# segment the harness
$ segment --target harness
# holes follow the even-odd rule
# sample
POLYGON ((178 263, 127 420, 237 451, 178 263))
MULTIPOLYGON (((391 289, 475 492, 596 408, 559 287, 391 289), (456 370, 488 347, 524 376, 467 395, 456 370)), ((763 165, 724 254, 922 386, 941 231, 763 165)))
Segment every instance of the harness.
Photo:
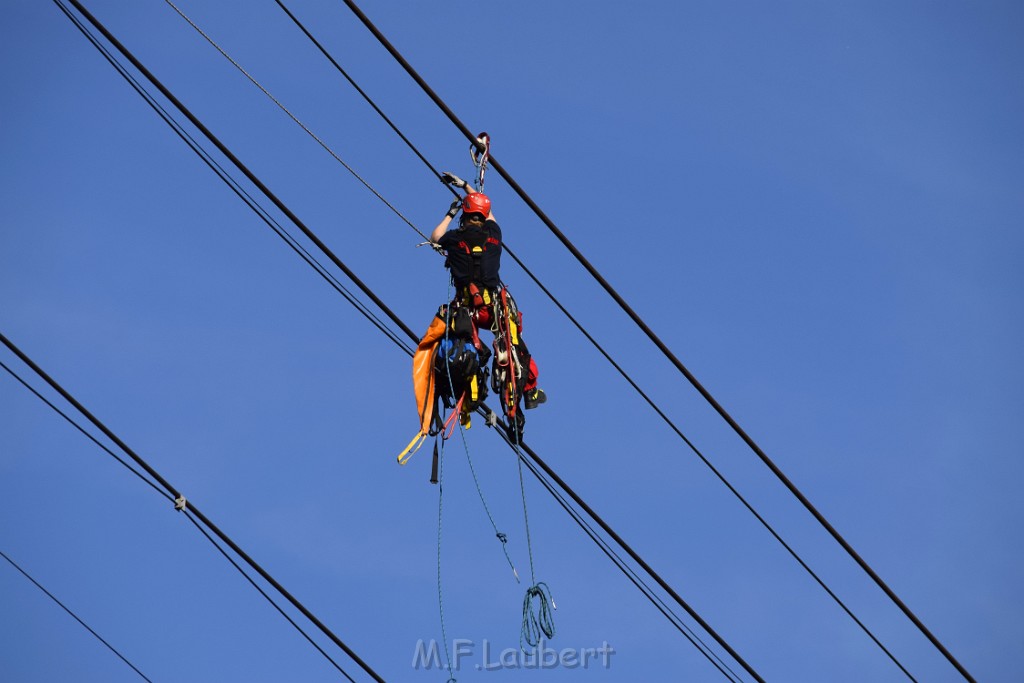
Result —
MULTIPOLYGON (((462 229, 462 239, 454 246, 471 259, 471 269, 469 279, 470 283, 480 283, 490 275, 483 272, 483 260, 489 248, 500 248, 501 241, 481 230, 462 229)), ((452 262, 449 260, 449 268, 452 262)), ((494 273, 495 278, 498 273, 494 273)))

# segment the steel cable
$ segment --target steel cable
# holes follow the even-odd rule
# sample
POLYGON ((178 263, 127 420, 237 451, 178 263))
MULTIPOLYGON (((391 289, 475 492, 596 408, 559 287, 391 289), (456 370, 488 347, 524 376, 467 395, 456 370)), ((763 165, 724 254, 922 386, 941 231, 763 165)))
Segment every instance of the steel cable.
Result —
MULTIPOLYGON (((933 645, 966 680, 975 683, 975 680, 963 666, 884 581, 744 430, 595 268, 495 158, 490 156, 491 165, 598 283, 709 404, 819 523, 933 645)), ((476 138, 439 96, 433 91, 405 59, 359 8, 353 0, 342 0, 346 5, 446 115, 471 144, 478 145, 476 138)))

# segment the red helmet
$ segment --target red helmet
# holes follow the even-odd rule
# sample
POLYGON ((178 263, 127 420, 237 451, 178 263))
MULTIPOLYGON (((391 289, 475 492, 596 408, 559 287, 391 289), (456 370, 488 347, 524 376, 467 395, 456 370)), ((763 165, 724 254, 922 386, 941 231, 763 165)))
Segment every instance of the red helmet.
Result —
POLYGON ((464 214, 476 213, 481 214, 486 218, 490 214, 491 202, 487 196, 482 193, 470 193, 463 199, 462 208, 464 214))

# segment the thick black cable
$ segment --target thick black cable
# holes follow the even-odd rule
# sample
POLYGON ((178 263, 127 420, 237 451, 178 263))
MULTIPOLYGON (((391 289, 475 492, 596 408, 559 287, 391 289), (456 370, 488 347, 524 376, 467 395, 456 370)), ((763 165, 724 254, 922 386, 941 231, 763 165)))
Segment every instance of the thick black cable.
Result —
MULTIPOLYGON (((700 616, 649 564, 638 554, 563 480, 525 443, 519 442, 518 447, 526 452, 535 463, 583 510, 670 596, 681 607, 738 663, 759 683, 764 683, 764 679, 708 624, 700 616)), ((525 460, 524 456, 517 451, 519 458, 525 460)))
MULTIPOLYGON (((195 124, 202 129, 202 126, 194 118, 189 116, 190 119, 193 120, 194 124, 195 124)), ((164 91, 165 96, 169 96, 169 100, 170 98, 174 102, 174 99, 171 95, 170 97, 169 94, 166 90, 162 88, 162 91, 164 91)), ((218 146, 222 149, 220 150, 229 156, 231 156, 226 152, 225 148, 218 144, 218 146)), ((145 73, 144 69, 141 69, 137 62, 135 64, 136 68, 140 68, 140 71, 144 71, 142 72, 145 73)), ((252 176, 250 174, 250 179, 256 181, 258 185, 259 184, 257 180, 252 176)), ((287 208, 286 208, 279 204, 279 208, 281 208, 287 212, 287 208)), ((109 34, 108 36, 108 40, 112 39, 112 38, 109 34)), ((112 44, 113 43, 117 44, 115 40, 112 40, 112 44)), ((416 337, 411 335, 411 338, 416 339, 414 338, 416 337)), ((309 233, 307 231, 307 237, 309 237, 309 233)), ((276 198, 271 197, 271 201, 272 200, 276 198)), ((83 10, 82 11, 87 14, 88 13, 83 10)), ((218 141, 214 140, 215 144, 218 141)), ((78 3, 74 3, 77 5, 78 7, 78 3)), ((300 228, 303 227, 300 224, 300 228)), ((351 277, 351 273, 347 273, 350 275, 351 277)), ((379 301, 377 305, 380 305, 379 301)), ((158 82, 158 86, 159 88, 159 84, 158 82)), ((243 169, 244 171, 247 169, 243 169)), ((516 259, 517 261, 518 263, 518 259, 516 259)), ((101 27, 97 27, 100 28, 101 30, 101 27)), ((522 265, 521 262, 520 265, 522 265)), ((368 294, 370 294, 369 291, 368 294)), ((80 9, 81 11, 81 6, 80 9)))
MULTIPOLYGON (((951 653, 840 534, 710 393, 606 280, 492 155, 490 159, 491 165, 559 240, 677 369, 784 485, 801 503, 833 538, 959 672, 967 681, 976 681, 951 653)), ((349 8, 473 145, 479 145, 476 137, 422 78, 352 0, 342 0, 349 8)))
POLYGON ((318 136, 280 101, 261 84, 205 32, 186 15, 170 0, 164 0, 168 5, 242 74, 266 96, 309 136, 326 151, 366 188, 373 194, 404 222, 424 239, 429 241, 429 238, 367 181, 336 153, 318 136))
MULTIPOLYGON (((679 622, 678 618, 624 562, 567 502, 547 480, 542 477, 534 464, 528 460, 524 462, 534 475, 556 499, 563 508, 608 557, 624 572, 627 577, 684 636, 700 650, 701 646, 708 647, 701 641, 699 646, 692 638, 700 639, 679 622)), ((87 431, 54 404, 46 398, 4 363, 0 360, 0 367, 81 433, 166 499, 173 502, 172 497, 147 479, 122 458, 87 431)), ((287 616, 281 609, 237 564, 199 525, 196 526, 214 545, 273 606, 309 641, 310 637, 287 616)), ((329 660, 337 667, 337 663, 328 656, 329 660)), ((320 650, 317 644, 312 644, 320 650)), ((190 521, 195 522, 189 515, 190 521)))
POLYGON ((320 239, 196 117, 101 23, 77 0, 68 0, 124 57, 158 89, 165 98, 169 101, 199 130, 290 220, 375 304, 399 327, 412 339, 418 338, 320 239))
MULTIPOLYGON (((382 678, 336 635, 216 525, 199 510, 192 502, 186 502, 184 496, 116 435, 5 336, 0 331, 0 341, 24 363, 77 410, 137 464, 164 487, 174 498, 178 508, 178 500, 185 507, 224 543, 243 560, 340 648, 369 675, 375 680, 383 682, 382 678)), ((78 0, 69 0, 74 3, 78 0)))
MULTIPOLYGON (((113 64, 118 70, 133 86, 146 101, 151 104, 164 119, 182 138, 192 148, 209 164, 211 165, 218 174, 232 189, 236 190, 236 193, 251 207, 266 221, 268 219, 262 214, 260 214, 260 208, 247 193, 235 184, 232 184, 232 181, 223 171, 216 163, 203 152, 201 147, 182 130, 178 128, 177 124, 170 118, 159 104, 144 92, 144 89, 141 89, 131 76, 125 72, 111 55, 102 48, 84 29, 77 21, 74 17, 71 18, 76 21, 76 25, 85 32, 87 36, 104 54, 113 64)), ((277 604, 257 585, 253 581, 245 571, 228 555, 224 551, 195 520, 189 517, 189 521, 193 522, 203 534, 232 565, 237 568, 252 585, 277 609, 282 613, 285 617, 305 638, 311 642, 315 648, 323 653, 340 672, 347 677, 347 674, 338 667, 337 663, 320 647, 314 642, 308 636, 291 618, 288 614, 283 611, 281 607, 277 604)), ((621 559, 617 559, 611 554, 609 554, 609 549, 605 543, 596 536, 594 531, 588 526, 584 527, 592 538, 612 561, 619 565, 627 571, 633 574, 627 573, 627 577, 650 599, 655 600, 647 593, 650 589, 642 586, 637 583, 638 579, 635 573, 624 564, 621 559)), ((30 386, 14 374, 15 379, 21 381, 38 396, 45 401, 59 414, 67 419, 77 428, 103 448, 103 450, 109 453, 120 462, 130 469, 133 469, 115 454, 93 438, 92 435, 86 432, 73 421, 54 407, 55 406, 44 398, 30 386)), ((555 496, 558 501, 567 512, 579 523, 586 524, 586 522, 580 518, 578 514, 571 510, 548 481, 541 479, 544 484, 548 489, 551 494, 555 496)), ((673 624, 680 628, 676 623, 677 617, 673 618, 674 615, 671 615, 666 611, 667 607, 663 603, 659 605, 655 602, 655 606, 667 616, 673 624)), ((708 653, 703 651, 693 640, 693 638, 684 631, 680 629, 683 634, 703 653, 708 657, 708 653)), ((527 462, 527 466, 530 470, 536 476, 540 477, 534 465, 527 462)), ((5 365, 4 369, 13 374, 5 365)), ((157 488, 158 492, 166 496, 166 495, 157 488)), ((341 291, 342 295, 347 294, 347 292, 341 291)), ((286 240, 290 245, 294 247, 288 240, 286 240)), ((319 266, 318 271, 324 266, 319 266)), ((718 666, 713 659, 713 663, 718 667, 718 666)), ((387 334, 388 330, 382 330, 387 334)), ((153 486, 152 482, 146 482, 153 486)), ((349 299, 352 303, 356 303, 350 299, 349 299)), ((700 644, 706 647, 708 647, 702 643, 700 644)), ((332 284, 337 282, 335 279, 332 284)), ((317 261, 316 263, 317 267, 319 265, 317 261)), ((304 253, 308 255, 308 251, 304 253)), ((722 671, 721 667, 718 668, 722 671)))
MULTIPOLYGON (((570 504, 554 485, 544 477, 537 466, 530 459, 522 458, 522 462, 570 517, 627 578, 666 618, 674 627, 724 675, 732 681, 740 680, 728 665, 723 662, 699 636, 693 632, 635 571, 611 547, 570 504)), ((511 446, 511 442, 499 430, 499 435, 511 446)))
POLYGON ((187 507, 184 511, 186 517, 196 528, 218 551, 289 623, 343 675, 352 683, 356 683, 354 679, 298 624, 284 610, 230 555, 206 530, 200 523, 189 514, 187 507))
POLYGON ((148 683, 152 683, 152 681, 140 671, 137 667, 72 611, 2 551, 0 551, 0 556, 14 567, 19 572, 88 631, 97 639, 148 683))
POLYGON ((155 491, 168 500, 173 502, 174 498, 148 479, 121 457, 87 431, 53 403, 33 387, 6 364, 0 361, 0 366, 17 381, 81 433, 155 491))
MULTIPOLYGON (((0 360, 0 366, 40 400, 69 423, 77 430, 147 484, 159 495, 172 502, 175 501, 172 497, 143 476, 122 458, 97 439, 63 411, 45 397, 4 363, 0 360)), ((200 532, 284 618, 336 668, 351 681, 351 677, 278 605, 275 600, 255 582, 244 570, 216 541, 210 534, 189 515, 186 507, 186 516, 196 527, 200 532)))
MULTIPOLYGON (((739 492, 686 436, 682 431, 567 309, 562 304, 505 243, 504 250, 525 273, 610 364, 728 489, 738 499, 828 595, 911 681, 917 681, 897 658, 810 567, 767 521, 739 492)), ((419 150, 398 128, 309 31, 280 0, 275 1, 330 62, 387 123, 434 175, 440 175, 419 150)), ((449 184, 449 189, 455 192, 449 184)))
MULTIPOLYGON (((285 5, 281 0, 275 0, 278 5, 335 68, 350 84, 410 149, 430 170, 435 176, 441 179, 442 175, 378 106, 369 96, 349 75, 297 17, 285 5)), ((445 185, 457 197, 459 193, 449 185, 445 185)))
POLYGON ((105 47, 68 9, 60 8, 79 30, 142 98, 218 177, 276 234, 301 258, 378 329, 410 356, 414 353, 405 342, 352 293, 263 207, 196 141, 105 47))
POLYGON ((127 657, 119 652, 116 647, 107 642, 87 624, 83 622, 81 617, 70 609, 66 604, 61 602, 51 593, 44 588, 42 584, 35 580, 30 573, 18 565, 15 561, 11 559, 0 549, 0 556, 6 560, 37 588, 62 609, 71 614, 75 621, 80 624, 100 642, 117 655, 127 665, 144 680, 153 683, 134 665, 129 661, 127 657))
MULTIPOLYGON (((366 287, 308 227, 279 199, 222 143, 124 46, 76 0, 69 0, 104 37, 169 100, 198 129, 258 188, 319 248, 360 287, 365 294, 403 330, 412 341, 418 341, 418 337, 370 290, 366 287)), ((703 628, 759 681, 763 680, 730 646, 672 590, 672 597, 697 620, 703 628)), ((249 557, 233 546, 231 548, 244 558, 249 557)), ((305 615, 318 625, 323 626, 310 614, 305 615)), ((645 570, 652 572, 649 567, 645 565, 645 570)), ((222 538, 231 547, 230 541, 222 538)), ((285 593, 287 598, 292 599, 290 595, 285 593)), ((194 508, 193 512, 200 516, 194 508)))

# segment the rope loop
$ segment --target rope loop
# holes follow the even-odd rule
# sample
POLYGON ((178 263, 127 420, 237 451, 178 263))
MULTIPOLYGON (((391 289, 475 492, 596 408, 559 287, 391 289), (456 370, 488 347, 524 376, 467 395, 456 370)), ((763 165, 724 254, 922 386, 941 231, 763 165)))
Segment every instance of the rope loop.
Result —
POLYGON ((520 648, 525 652, 524 641, 530 647, 537 647, 543 637, 551 640, 555 633, 555 627, 552 612, 556 607, 550 594, 550 590, 544 582, 539 582, 527 590, 523 605, 523 618, 520 642, 520 648))

